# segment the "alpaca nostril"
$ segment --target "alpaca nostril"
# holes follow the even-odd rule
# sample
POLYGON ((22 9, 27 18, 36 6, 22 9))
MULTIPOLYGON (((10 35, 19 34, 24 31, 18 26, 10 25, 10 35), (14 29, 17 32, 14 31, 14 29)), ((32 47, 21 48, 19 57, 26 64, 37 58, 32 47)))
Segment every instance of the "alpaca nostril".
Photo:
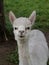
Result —
POLYGON ((24 33, 24 31, 21 32, 24 33))
POLYGON ((25 32, 23 31, 19 31, 21 34, 25 32))

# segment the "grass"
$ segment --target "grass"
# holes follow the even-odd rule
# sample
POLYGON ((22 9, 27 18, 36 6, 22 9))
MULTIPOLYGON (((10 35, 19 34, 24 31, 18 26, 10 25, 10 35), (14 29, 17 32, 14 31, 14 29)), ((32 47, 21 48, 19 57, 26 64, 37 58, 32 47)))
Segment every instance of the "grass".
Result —
POLYGON ((4 0, 4 8, 5 12, 6 26, 7 30, 9 30, 10 31, 12 27, 11 26, 10 22, 9 21, 8 14, 10 10, 12 10, 16 16, 17 17, 23 16, 24 17, 29 17, 29 15, 33 12, 31 11, 36 10, 37 14, 37 16, 35 24, 33 28, 36 28, 44 31, 48 31, 49 29, 49 0, 40 0, 42 1, 38 0, 13 0, 15 1, 11 0, 4 0))
POLYGON ((8 61, 11 63, 18 65, 19 64, 18 53, 18 48, 16 46, 16 50, 9 54, 7 60, 8 61))
MULTIPOLYGON (((34 26, 32 26, 32 28, 36 28, 36 29, 39 29, 43 31, 49 31, 49 0, 4 0, 4 11, 5 11, 6 29, 7 29, 9 35, 10 34, 11 35, 12 34, 12 26, 9 20, 8 14, 9 14, 9 11, 11 11, 12 10, 16 16, 16 17, 21 17, 22 15, 23 17, 29 17, 30 14, 32 13, 33 10, 36 10, 37 13, 37 16, 36 16, 36 21, 34 26)), ((16 62, 17 65, 17 63, 16 60, 18 59, 15 57, 16 53, 12 53, 12 54, 10 54, 11 57, 10 57, 10 62, 12 62, 15 63, 16 62), (14 56, 14 57, 13 56, 14 56), (15 59, 16 58, 16 59, 15 59)))

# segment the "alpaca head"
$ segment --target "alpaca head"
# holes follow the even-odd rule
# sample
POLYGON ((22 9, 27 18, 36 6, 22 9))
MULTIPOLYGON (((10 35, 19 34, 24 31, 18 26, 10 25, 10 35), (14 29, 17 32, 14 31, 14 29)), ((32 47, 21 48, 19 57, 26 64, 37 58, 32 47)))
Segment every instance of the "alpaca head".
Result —
POLYGON ((31 27, 34 23, 36 18, 36 11, 33 11, 29 18, 22 17, 18 18, 17 19, 12 11, 10 11, 9 14, 9 18, 13 26, 14 31, 13 29, 13 31, 15 36, 15 40, 20 39, 24 39, 29 36, 29 32, 31 31, 31 27))

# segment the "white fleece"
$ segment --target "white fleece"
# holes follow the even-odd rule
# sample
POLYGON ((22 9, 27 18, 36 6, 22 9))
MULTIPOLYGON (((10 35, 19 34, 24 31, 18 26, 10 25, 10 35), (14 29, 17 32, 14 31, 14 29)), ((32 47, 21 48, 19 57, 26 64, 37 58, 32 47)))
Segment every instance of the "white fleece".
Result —
POLYGON ((19 57, 19 61, 20 61, 19 65, 47 65, 48 55, 48 48, 46 40, 44 35, 41 31, 37 30, 32 30, 29 35, 28 40, 24 40, 18 41, 19 45, 18 44, 19 57))

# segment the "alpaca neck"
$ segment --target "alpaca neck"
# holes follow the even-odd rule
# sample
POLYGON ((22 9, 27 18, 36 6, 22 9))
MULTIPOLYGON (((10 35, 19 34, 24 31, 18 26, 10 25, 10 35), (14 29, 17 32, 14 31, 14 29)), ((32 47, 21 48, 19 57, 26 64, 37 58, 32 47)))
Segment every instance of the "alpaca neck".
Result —
POLYGON ((19 65, 29 65, 28 58, 29 54, 28 49, 28 44, 26 40, 19 40, 18 42, 18 46, 19 58, 19 65))

